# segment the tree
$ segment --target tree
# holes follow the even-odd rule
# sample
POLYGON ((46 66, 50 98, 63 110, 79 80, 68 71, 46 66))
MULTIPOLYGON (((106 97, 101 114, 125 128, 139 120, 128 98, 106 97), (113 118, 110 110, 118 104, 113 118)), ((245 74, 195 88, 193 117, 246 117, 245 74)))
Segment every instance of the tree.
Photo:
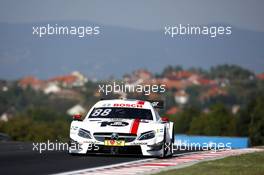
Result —
POLYGON ((251 76, 255 76, 254 73, 248 70, 236 65, 231 65, 225 64, 223 65, 219 65, 210 69, 210 74, 211 78, 226 78, 230 80, 246 80, 250 78, 251 76))
POLYGON ((239 134, 244 135, 249 135, 252 145, 263 145, 264 143, 264 96, 263 94, 259 94, 259 96, 255 99, 251 101, 244 111, 240 114, 239 119, 239 134), (248 121, 248 126, 247 124, 248 121))
POLYGON ((13 140, 24 141, 45 141, 49 140, 56 141, 54 140, 62 141, 66 141, 68 138, 70 123, 68 119, 64 117, 53 111, 46 109, 32 109, 25 111, 27 112, 18 113, 15 117, 11 119, 7 122, 0 122, 0 131, 8 134, 13 140))
POLYGON ((196 118, 193 118, 190 128, 189 133, 192 134, 208 135, 217 136, 234 136, 236 132, 235 118, 234 117, 228 110, 224 105, 219 103, 214 105, 210 108, 210 112, 207 114, 203 114, 196 118))
POLYGON ((162 72, 161 75, 161 77, 163 77, 173 72, 183 71, 181 70, 183 70, 182 66, 178 65, 174 66, 168 65, 170 66, 165 67, 162 72))
POLYGON ((184 109, 184 111, 180 113, 176 116, 175 117, 175 125, 174 130, 175 128, 175 133, 187 133, 189 131, 190 127, 190 125, 193 119, 197 117, 199 117, 200 113, 201 113, 199 109, 193 107, 189 107, 189 108, 184 109))

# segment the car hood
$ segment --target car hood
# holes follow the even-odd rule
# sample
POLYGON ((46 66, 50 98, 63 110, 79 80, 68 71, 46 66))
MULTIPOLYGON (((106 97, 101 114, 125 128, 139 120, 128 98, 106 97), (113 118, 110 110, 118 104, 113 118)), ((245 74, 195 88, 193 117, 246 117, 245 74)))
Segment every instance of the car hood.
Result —
POLYGON ((125 133, 136 134, 141 133, 145 131, 149 131, 154 129, 152 125, 156 123, 154 122, 149 120, 131 119, 109 119, 105 118, 101 119, 95 119, 97 118, 93 119, 89 119, 83 122, 82 123, 82 127, 88 130, 92 133, 114 133, 112 132, 119 133, 125 133))

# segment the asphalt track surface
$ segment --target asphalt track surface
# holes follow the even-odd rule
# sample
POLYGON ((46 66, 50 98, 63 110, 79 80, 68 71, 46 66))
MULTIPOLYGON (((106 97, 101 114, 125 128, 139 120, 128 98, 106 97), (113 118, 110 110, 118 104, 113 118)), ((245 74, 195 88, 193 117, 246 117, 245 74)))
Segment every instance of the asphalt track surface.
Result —
MULTIPOLYGON (((66 151, 46 151, 40 154, 38 151, 32 151, 33 147, 32 143, 6 142, 0 144, 0 174, 46 174, 50 174, 76 170, 88 168, 92 168, 114 164, 145 159, 144 157, 126 156, 97 155, 73 156, 69 155, 66 151)), ((176 154, 182 153, 184 152, 176 152, 176 154)))

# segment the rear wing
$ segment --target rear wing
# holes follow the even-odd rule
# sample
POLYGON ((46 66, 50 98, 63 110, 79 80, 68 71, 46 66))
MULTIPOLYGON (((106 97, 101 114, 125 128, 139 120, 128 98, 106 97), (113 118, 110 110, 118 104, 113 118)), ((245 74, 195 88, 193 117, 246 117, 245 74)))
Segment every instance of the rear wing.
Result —
POLYGON ((164 108, 164 101, 158 100, 148 100, 154 108, 164 109, 162 108, 164 108))

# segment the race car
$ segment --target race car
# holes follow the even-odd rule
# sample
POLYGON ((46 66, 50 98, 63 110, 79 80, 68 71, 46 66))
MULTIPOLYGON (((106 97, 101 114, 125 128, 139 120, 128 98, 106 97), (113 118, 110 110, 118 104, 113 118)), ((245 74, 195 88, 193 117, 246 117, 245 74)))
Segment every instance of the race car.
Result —
POLYGON ((173 144, 174 140, 173 123, 169 121, 167 117, 160 117, 155 108, 161 108, 163 103, 160 101, 148 101, 124 99, 113 99, 109 100, 101 100, 94 105, 89 111, 83 120, 81 120, 81 115, 74 115, 70 128, 69 154, 88 154, 92 153, 103 154, 124 154, 128 155, 131 154, 156 157, 165 157, 173 155, 173 144))

